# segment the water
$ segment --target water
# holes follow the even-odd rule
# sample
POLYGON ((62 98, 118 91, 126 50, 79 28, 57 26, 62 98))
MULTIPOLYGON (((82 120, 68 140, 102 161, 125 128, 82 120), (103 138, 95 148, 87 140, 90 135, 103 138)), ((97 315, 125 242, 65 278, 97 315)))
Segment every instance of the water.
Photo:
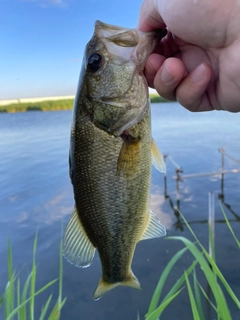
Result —
MULTIPOLYGON (((38 240, 37 257, 38 271, 37 288, 58 276, 59 244, 62 230, 65 226, 73 209, 73 196, 68 174, 69 131, 71 115, 70 110, 56 112, 34 112, 10 114, 0 114, 0 179, 1 183, 0 202, 0 259, 1 264, 0 275, 0 297, 7 280, 7 240, 10 236, 13 249, 14 268, 20 272, 23 280, 31 266, 33 238, 38 230, 38 240)), ((132 267, 142 286, 142 291, 122 287, 116 288, 97 302, 92 301, 92 294, 100 278, 101 272, 99 257, 95 256, 91 267, 84 269, 77 269, 64 260, 63 295, 68 297, 60 319, 132 320, 137 318, 137 312, 143 318, 160 275, 170 259, 183 245, 179 242, 163 239, 141 241, 137 247, 132 267)), ((240 158, 240 114, 231 114, 226 112, 190 113, 175 103, 152 106, 152 117, 153 135, 162 152, 170 155, 183 169, 185 174, 217 171, 221 170, 221 156, 217 149, 223 146, 229 154, 236 158, 240 158)), ((240 257, 239 252, 223 220, 217 197, 221 190, 220 175, 187 179, 180 183, 180 209, 187 219, 203 244, 208 247, 208 234, 206 221, 208 213, 208 191, 214 191, 215 195, 216 224, 215 228, 217 261, 224 275, 237 296, 240 297, 240 257)), ((163 175, 153 169, 151 196, 151 206, 168 230, 168 235, 181 235, 191 237, 179 218, 174 215, 173 207, 177 205, 175 181, 171 179, 175 172, 171 163, 167 159, 167 191, 170 198, 164 199, 163 175)), ((239 207, 240 201, 239 192, 240 174, 230 174, 225 176, 224 187, 224 202, 231 206, 226 211, 236 234, 240 235, 240 224, 234 214, 240 216, 239 207)), ((189 300, 185 290, 171 307, 166 310, 161 319, 191 319, 189 300)), ((193 260, 191 254, 185 254, 174 269, 163 291, 164 296, 193 260)), ((39 314, 42 305, 52 291, 50 290, 38 297, 36 304, 36 314, 39 314)), ((225 169, 239 169, 240 165, 226 158, 225 169)), ((240 314, 235 305, 230 302, 232 319, 240 319, 240 314)), ((57 285, 53 288, 55 299, 57 295, 57 285)), ((206 319, 215 319, 208 315, 206 310, 206 319)), ((0 309, 0 319, 4 318, 0 309)))

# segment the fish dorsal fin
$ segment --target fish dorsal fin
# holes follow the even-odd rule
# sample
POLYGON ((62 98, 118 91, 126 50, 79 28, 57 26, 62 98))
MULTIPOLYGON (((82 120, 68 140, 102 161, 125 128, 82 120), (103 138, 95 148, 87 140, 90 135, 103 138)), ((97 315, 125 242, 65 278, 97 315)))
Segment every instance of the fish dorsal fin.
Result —
POLYGON ((161 172, 166 173, 166 165, 164 161, 164 159, 160 151, 153 138, 152 137, 151 147, 152 159, 152 163, 156 169, 160 171, 161 172))
POLYGON ((161 223, 156 216, 151 210, 149 216, 149 221, 146 229, 140 240, 144 240, 154 238, 161 237, 166 235, 166 230, 164 226, 161 223))
POLYGON ((101 278, 97 287, 93 295, 94 300, 99 300, 105 293, 118 286, 126 286, 134 288, 140 290, 141 288, 141 286, 138 280, 131 270, 130 273, 128 277, 123 281, 114 283, 109 283, 103 280, 105 279, 101 278))
POLYGON ((64 240, 63 245, 63 254, 69 262, 73 264, 78 267, 87 267, 90 265, 95 253, 95 249, 88 237, 82 225, 76 209, 75 207, 74 210, 69 221, 65 230, 64 240))

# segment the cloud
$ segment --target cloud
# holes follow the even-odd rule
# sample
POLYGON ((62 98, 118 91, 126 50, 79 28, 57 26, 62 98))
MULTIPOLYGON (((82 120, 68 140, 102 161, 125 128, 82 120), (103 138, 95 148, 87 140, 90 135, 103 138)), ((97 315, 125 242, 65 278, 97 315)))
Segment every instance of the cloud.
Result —
POLYGON ((165 201, 165 198, 162 191, 157 185, 153 185, 152 187, 153 191, 151 194, 150 203, 150 207, 151 209, 156 215, 160 220, 165 227, 165 228, 169 230, 172 228, 173 222, 173 217, 166 212, 163 211, 163 208, 162 208, 165 201))
POLYGON ((46 8, 44 7, 54 6, 63 7, 67 6, 67 0, 21 0, 19 1, 26 2, 32 2, 32 3, 34 2, 38 4, 40 6, 46 8))
POLYGON ((55 5, 61 5, 66 4, 65 1, 61 0, 48 0, 49 3, 55 5))

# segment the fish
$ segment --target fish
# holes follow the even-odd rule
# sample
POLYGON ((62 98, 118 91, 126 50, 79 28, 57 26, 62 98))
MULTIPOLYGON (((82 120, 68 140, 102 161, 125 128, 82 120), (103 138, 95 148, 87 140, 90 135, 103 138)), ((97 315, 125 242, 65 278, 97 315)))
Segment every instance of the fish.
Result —
POLYGON ((96 21, 93 35, 85 49, 72 115, 69 160, 69 173, 73 188, 75 207, 65 230, 63 245, 63 252, 68 261, 78 267, 88 267, 91 263, 97 249, 100 258, 102 270, 102 276, 92 298, 97 300, 110 290, 120 285, 141 289, 141 285, 131 268, 134 253, 137 243, 141 240, 159 237, 166 235, 166 229, 150 209, 150 198, 151 168, 153 163, 159 171, 165 172, 165 164, 161 153, 152 137, 151 128, 150 102, 148 92, 148 86, 144 73, 144 67, 147 59, 166 32, 162 30, 144 33, 137 30, 119 27, 96 21))

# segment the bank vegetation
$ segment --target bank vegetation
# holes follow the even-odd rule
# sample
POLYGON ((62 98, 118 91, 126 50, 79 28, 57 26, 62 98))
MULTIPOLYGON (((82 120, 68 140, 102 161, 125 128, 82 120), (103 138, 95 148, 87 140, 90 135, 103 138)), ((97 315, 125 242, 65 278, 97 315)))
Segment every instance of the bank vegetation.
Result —
MULTIPOLYGON (((52 111, 67 110, 71 110, 73 105, 73 99, 66 99, 62 100, 51 100, 47 101, 31 102, 23 102, 15 103, 7 105, 0 106, 0 112, 4 112, 13 113, 17 112, 36 111, 52 111)), ((150 94, 150 97, 151 103, 157 103, 166 101, 157 94, 150 94)))

